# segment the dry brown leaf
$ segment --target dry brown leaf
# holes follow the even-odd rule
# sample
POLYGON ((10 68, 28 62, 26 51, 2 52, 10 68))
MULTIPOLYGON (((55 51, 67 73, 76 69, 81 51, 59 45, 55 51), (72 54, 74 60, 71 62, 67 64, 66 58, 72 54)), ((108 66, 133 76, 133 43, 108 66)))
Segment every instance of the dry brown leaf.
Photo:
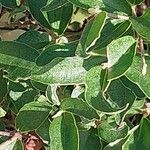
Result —
POLYGON ((16 30, 11 30, 13 31, 7 30, 1 30, 0 32, 0 36, 3 41, 12 41, 16 40, 19 36, 25 32, 24 30, 18 29, 16 30))

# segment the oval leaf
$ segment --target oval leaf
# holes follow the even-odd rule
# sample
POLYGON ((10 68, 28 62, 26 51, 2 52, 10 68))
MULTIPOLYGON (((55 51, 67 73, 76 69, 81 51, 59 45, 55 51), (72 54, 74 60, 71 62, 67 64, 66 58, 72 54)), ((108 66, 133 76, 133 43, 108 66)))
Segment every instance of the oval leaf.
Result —
POLYGON ((103 139, 104 140, 109 143, 112 142, 113 142, 119 139, 124 138, 125 138, 128 133, 128 125, 127 127, 126 123, 121 123, 123 124, 119 127, 115 122, 109 122, 111 123, 106 122, 102 122, 104 123, 101 123, 98 129, 98 133, 99 137, 103 139))
POLYGON ((85 102, 81 99, 71 98, 67 98, 63 100, 61 104, 60 108, 63 110, 76 114, 80 116, 84 116, 83 117, 93 120, 92 119, 96 118, 98 119, 99 117, 96 111, 85 102))
POLYGON ((51 63, 42 67, 41 68, 39 71, 33 73, 32 75, 32 79, 38 82, 40 82, 46 84, 63 84, 61 85, 68 84, 79 84, 84 83, 84 79, 85 77, 86 71, 83 67, 83 59, 79 57, 68 57, 63 60, 62 58, 60 59, 56 59, 51 63), (57 61, 56 62, 56 63, 53 62, 57 61))
POLYGON ((53 120, 50 126, 49 132, 50 134, 50 146, 52 150, 78 150, 79 148, 78 142, 79 138, 78 131, 76 126, 74 117, 70 114, 68 113, 64 113, 63 115, 58 117, 53 120))
POLYGON ((143 16, 139 17, 130 17, 130 19, 132 23, 133 28, 143 37, 149 41, 150 41, 150 25, 149 27, 150 21, 150 8, 148 8, 144 14, 143 16))
POLYGON ((42 125, 43 122, 44 124, 45 119, 49 117, 48 116, 51 111, 51 105, 50 107, 49 103, 43 102, 30 102, 32 103, 28 103, 21 108, 16 118, 16 127, 19 131, 23 132, 27 132, 32 130, 36 130, 38 128, 42 125))
POLYGON ((106 13, 104 12, 102 12, 100 13, 86 25, 86 26, 79 41, 78 47, 77 48, 77 52, 76 52, 77 54, 82 56, 82 55, 84 56, 90 47, 94 45, 97 39, 100 37, 101 33, 102 30, 106 20, 106 13))
POLYGON ((106 6, 108 10, 116 11, 123 12, 129 15, 132 15, 132 10, 130 4, 125 0, 114 0, 116 1, 112 0, 103 0, 104 5, 106 6))
POLYGON ((138 55, 134 57, 133 62, 131 66, 126 73, 127 78, 133 82, 133 83, 137 84, 144 93, 146 96, 150 98, 150 89, 149 91, 150 87, 150 59, 148 55, 145 59, 146 59, 147 66, 146 75, 143 75, 142 73, 143 65, 142 61, 141 56, 138 55))

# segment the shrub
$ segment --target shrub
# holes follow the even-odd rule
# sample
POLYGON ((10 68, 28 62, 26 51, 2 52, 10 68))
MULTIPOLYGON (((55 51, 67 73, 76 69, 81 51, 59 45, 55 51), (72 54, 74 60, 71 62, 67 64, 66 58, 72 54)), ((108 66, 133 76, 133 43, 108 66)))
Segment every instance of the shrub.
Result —
POLYGON ((1 30, 0 53, 0 136, 0 149, 3 150, 34 150, 41 150, 39 149, 52 150, 150 150, 150 122, 149 118, 150 112, 150 51, 150 0, 142 0, 25 0, 0 0, 1 4, 1 13, 0 26, 1 30))

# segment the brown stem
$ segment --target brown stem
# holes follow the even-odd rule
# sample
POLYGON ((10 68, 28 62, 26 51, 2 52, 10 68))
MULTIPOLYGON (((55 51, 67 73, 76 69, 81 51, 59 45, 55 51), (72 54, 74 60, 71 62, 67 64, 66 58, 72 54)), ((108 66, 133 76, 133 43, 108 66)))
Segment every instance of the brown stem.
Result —
POLYGON ((12 137, 15 133, 13 132, 0 131, 0 136, 12 137))
POLYGON ((145 56, 144 43, 143 39, 138 35, 139 44, 139 48, 141 55, 143 65, 142 68, 142 74, 145 75, 146 75, 147 71, 147 66, 145 56))
POLYGON ((0 22, 0 29, 3 30, 1 29, 6 30, 10 30, 19 29, 28 30, 29 26, 33 26, 31 24, 27 23, 23 23, 23 24, 19 22, 16 22, 8 24, 9 23, 4 22, 0 22))
POLYGON ((149 8, 150 4, 150 0, 145 0, 145 3, 149 8))

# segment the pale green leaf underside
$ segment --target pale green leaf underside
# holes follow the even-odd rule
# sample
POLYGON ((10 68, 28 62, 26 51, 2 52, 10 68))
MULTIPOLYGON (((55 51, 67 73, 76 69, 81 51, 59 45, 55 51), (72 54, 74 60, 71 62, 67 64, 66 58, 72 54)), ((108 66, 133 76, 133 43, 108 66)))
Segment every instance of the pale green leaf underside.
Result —
POLYGON ((84 79, 85 77, 86 71, 83 66, 83 59, 80 57, 68 57, 64 59, 53 59, 55 60, 51 63, 44 66, 38 71, 34 73, 33 73, 31 78, 36 81, 39 82, 46 84, 79 84, 84 83, 84 79), (51 64, 54 63, 54 65, 51 64), (53 62, 55 62, 56 60, 56 63, 53 62))
POLYGON ((108 45, 107 48, 107 52, 108 64, 108 68, 109 68, 116 64, 117 62, 118 64, 118 61, 128 50, 135 42, 135 39, 133 37, 129 36, 125 36, 120 38, 116 40, 115 40, 108 45))

